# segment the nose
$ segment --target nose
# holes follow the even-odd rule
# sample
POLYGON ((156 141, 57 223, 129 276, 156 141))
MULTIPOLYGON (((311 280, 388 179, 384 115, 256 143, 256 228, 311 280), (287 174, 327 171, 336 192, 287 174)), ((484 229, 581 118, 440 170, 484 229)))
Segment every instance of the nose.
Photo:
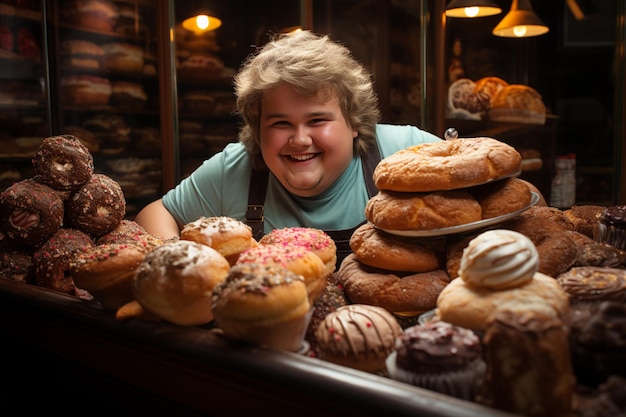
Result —
POLYGON ((312 141, 309 129, 306 125, 298 125, 294 130, 292 135, 290 138, 290 142, 295 145, 309 145, 312 141))

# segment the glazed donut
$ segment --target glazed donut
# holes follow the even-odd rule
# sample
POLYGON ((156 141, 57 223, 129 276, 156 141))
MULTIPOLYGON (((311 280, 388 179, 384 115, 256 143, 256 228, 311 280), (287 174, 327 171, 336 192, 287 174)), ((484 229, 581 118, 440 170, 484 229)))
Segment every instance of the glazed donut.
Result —
POLYGON ((136 299, 144 309, 167 321, 180 325, 201 325, 209 323, 214 319, 211 309, 212 295, 213 289, 227 277, 230 267, 228 261, 217 251, 211 247, 190 241, 181 240, 164 243, 147 254, 136 270, 131 282, 131 288, 136 299))
POLYGON ((95 246, 91 237, 85 233, 79 230, 68 228, 59 228, 56 233, 45 242, 41 246, 33 255, 33 260, 35 271, 35 279, 36 285, 56 291, 77 296, 77 289, 69 273, 70 268, 70 264, 77 255, 88 251, 95 246))
POLYGON ((327 274, 329 275, 335 271, 337 261, 336 244, 330 236, 320 229, 303 227, 285 227, 287 228, 275 229, 262 237, 259 241, 260 244, 279 244, 301 246, 314 252, 325 264, 327 268, 327 274))
POLYGON ((413 239, 392 235, 378 229, 371 222, 366 222, 355 230, 350 239, 350 247, 360 262, 371 267, 393 271, 426 272, 441 269, 441 256, 432 246, 423 244, 413 239))
POLYGON ((89 181, 94 171, 94 164, 92 155, 86 146, 81 143, 79 139, 72 135, 61 135, 44 138, 33 159, 33 167, 38 175, 37 179, 55 189, 65 191, 72 191, 79 188, 89 181))
POLYGON ((435 308, 437 298, 442 290, 450 282, 446 271, 440 270, 411 274, 397 274, 385 270, 369 267, 359 262, 355 254, 350 254, 345 258, 336 274, 338 281, 343 287, 349 300, 353 303, 374 305, 382 307, 397 315, 414 316, 435 308))
POLYGON ((7 237, 19 243, 32 247, 37 247, 50 238, 62 226, 64 215, 64 202, 61 194, 52 188, 30 178, 15 183, 3 191, 0 195, 0 216, 2 229, 7 237))
POLYGON ((476 199, 481 207, 482 219, 488 219, 493 218, 518 211, 529 206, 531 202, 531 194, 529 186, 526 182, 515 177, 510 177, 504 179, 495 181, 482 185, 473 187, 468 190, 476 199))
POLYGON ((105 234, 116 228, 124 218, 126 209, 126 204, 123 192, 120 186, 115 180, 104 174, 94 174, 86 184, 71 195, 67 205, 67 219, 72 226, 96 238, 105 234))
POLYGON ((335 311, 328 314, 316 330, 316 341, 319 349, 320 359, 366 372, 384 374, 386 370, 385 361, 388 355, 394 350, 396 339, 402 333, 402 329, 396 318, 388 311, 381 307, 364 304, 354 304, 340 307, 335 311))
POLYGON ((575 205, 570 208, 563 211, 563 215, 570 221, 574 230, 587 236, 593 239, 597 232, 594 235, 594 231, 598 226, 599 217, 605 209, 606 207, 598 205, 575 205))
POLYGON ((139 246, 133 244, 119 243, 98 245, 86 251, 79 254, 70 262, 69 273, 74 282, 75 286, 89 292, 105 309, 116 310, 134 299, 130 283, 135 271, 146 255, 146 251, 139 246))
POLYGON ((266 265, 271 264, 279 265, 303 277, 306 285, 310 303, 313 304, 316 299, 320 296, 326 285, 327 281, 327 271, 326 266, 318 256, 311 251, 300 246, 296 246, 276 244, 267 244, 263 245, 258 245, 241 253, 236 263, 257 263, 266 265))
POLYGON ((123 219, 116 228, 101 237, 97 238, 96 242, 98 245, 123 243, 128 244, 134 244, 143 248, 148 251, 164 243, 164 240, 160 238, 147 233, 144 228, 134 221, 133 220, 123 219))
POLYGON ((180 239, 192 241, 209 246, 221 253, 229 262, 232 266, 235 263, 240 253, 252 247, 257 245, 257 241, 253 239, 251 227, 240 221, 233 218, 222 216, 216 217, 201 217, 196 221, 186 224, 182 229, 180 233, 180 239))
POLYGON ((500 178, 514 175, 521 170, 521 157, 514 147, 492 138, 483 137, 433 142, 412 146, 397 152, 381 160, 378 164, 373 175, 376 187, 380 190, 407 192, 425 192, 456 189, 474 186, 500 178))
MULTIPOLYGON (((502 227, 508 229, 516 231, 528 237, 535 245, 539 254, 539 272, 554 278, 569 269, 576 261, 578 254, 578 248, 575 242, 565 232, 569 229, 564 229, 561 225, 555 223, 551 217, 524 216, 523 214, 502 225, 502 227)), ((546 213, 550 214, 550 210, 546 213)))
POLYGON ((456 190, 440 191, 428 193, 416 193, 385 191, 380 191, 368 201, 365 210, 366 219, 379 228, 389 230, 429 230, 465 224, 481 220, 481 207, 472 195, 465 191, 456 190))
POLYGON ((233 266, 225 280, 214 289, 212 309, 216 324, 223 332, 226 337, 266 346, 271 348, 295 351, 300 349, 310 317, 310 305, 304 278, 278 265, 265 265, 253 263, 242 263, 233 266))

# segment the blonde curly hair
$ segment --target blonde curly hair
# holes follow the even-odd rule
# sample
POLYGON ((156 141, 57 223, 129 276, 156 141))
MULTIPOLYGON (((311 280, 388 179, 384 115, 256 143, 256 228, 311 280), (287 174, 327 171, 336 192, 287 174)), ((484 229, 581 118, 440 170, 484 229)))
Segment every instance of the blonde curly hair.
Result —
POLYGON ((332 40, 326 35, 318 35, 308 31, 300 31, 289 34, 277 34, 265 45, 246 59, 241 70, 235 77, 236 108, 243 121, 238 137, 239 141, 243 143, 252 158, 254 169, 261 169, 266 167, 262 157, 259 143, 260 139, 260 123, 261 103, 264 93, 284 82, 293 86, 302 94, 325 99, 337 98, 343 115, 353 129, 359 132, 353 143, 354 154, 363 156, 376 140, 376 125, 380 119, 380 111, 378 105, 378 98, 374 92, 371 74, 352 55, 348 48, 332 40))

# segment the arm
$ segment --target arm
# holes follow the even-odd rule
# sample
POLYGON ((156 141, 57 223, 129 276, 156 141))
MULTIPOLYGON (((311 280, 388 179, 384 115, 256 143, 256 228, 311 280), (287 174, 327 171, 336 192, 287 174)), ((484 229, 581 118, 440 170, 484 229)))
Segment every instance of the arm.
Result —
POLYGON ((149 233, 155 236, 167 239, 179 236, 180 229, 178 224, 175 219, 164 206, 161 199, 159 199, 149 204, 140 211, 134 220, 149 233))

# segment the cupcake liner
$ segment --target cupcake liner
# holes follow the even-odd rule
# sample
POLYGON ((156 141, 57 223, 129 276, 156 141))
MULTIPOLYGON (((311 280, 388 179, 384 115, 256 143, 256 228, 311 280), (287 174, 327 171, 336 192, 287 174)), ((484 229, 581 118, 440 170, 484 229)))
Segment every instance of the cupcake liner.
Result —
POLYGON ((481 359, 477 359, 468 364, 465 368, 453 371, 443 371, 440 373, 420 373, 408 371, 400 368, 396 365, 396 360, 397 352, 393 352, 386 358, 386 366, 390 377, 395 380, 407 383, 427 389, 462 399, 472 401, 479 393, 486 368, 485 362, 481 359))
POLYGON ((606 243, 612 246, 622 250, 626 250, 626 230, 618 228, 614 226, 599 223, 597 229, 596 227, 597 236, 595 236, 595 240, 602 243, 606 243))

